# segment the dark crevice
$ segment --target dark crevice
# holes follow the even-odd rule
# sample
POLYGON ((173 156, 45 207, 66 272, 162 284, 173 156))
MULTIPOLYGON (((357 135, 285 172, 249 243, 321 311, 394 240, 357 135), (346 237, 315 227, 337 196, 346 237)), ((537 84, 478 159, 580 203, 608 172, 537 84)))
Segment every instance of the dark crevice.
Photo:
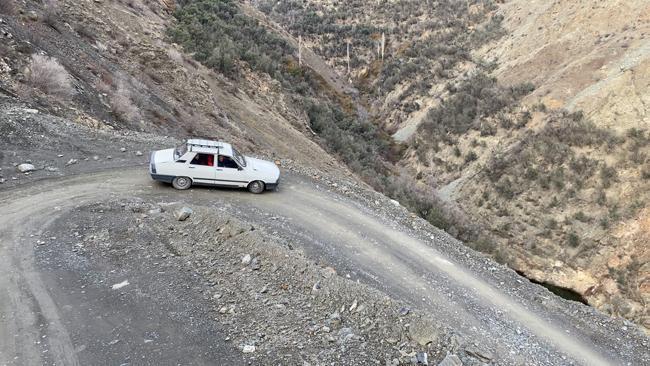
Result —
POLYGON ((581 294, 571 289, 567 288, 536 280, 528 277, 522 272, 516 271, 519 275, 528 279, 532 283, 540 285, 544 287, 552 293, 564 299, 579 302, 585 305, 589 305, 589 304, 585 297, 581 294))

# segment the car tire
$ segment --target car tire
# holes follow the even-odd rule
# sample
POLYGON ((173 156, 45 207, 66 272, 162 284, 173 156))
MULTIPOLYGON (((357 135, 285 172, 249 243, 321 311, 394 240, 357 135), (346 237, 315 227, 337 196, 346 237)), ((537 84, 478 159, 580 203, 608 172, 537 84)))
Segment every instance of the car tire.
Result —
POLYGON ((172 182, 172 186, 176 189, 181 190, 185 190, 189 189, 192 185, 192 181, 189 177, 185 177, 179 176, 180 177, 175 177, 172 182))
POLYGON ((259 181, 254 181, 250 183, 249 182, 248 188, 249 192, 256 194, 260 194, 260 193, 264 192, 265 188, 265 184, 261 181, 257 180, 259 181))

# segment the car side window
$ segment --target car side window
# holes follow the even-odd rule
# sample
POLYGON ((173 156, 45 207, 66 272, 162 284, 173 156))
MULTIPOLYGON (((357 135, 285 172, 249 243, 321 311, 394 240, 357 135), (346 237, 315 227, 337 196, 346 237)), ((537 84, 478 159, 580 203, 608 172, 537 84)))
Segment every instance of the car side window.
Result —
POLYGON ((214 155, 210 154, 207 154, 197 153, 190 163, 190 164, 195 165, 210 166, 214 166, 214 155))
POLYGON ((238 169, 239 167, 237 163, 230 157, 221 155, 219 155, 218 160, 218 167, 225 168, 238 169))

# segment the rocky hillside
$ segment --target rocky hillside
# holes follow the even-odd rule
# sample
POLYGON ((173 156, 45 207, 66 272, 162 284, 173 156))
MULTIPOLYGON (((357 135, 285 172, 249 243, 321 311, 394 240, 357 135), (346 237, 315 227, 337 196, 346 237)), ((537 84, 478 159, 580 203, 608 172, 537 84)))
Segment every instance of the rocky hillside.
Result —
MULTIPOLYGON (((648 326, 649 279, 647 235, 650 136, 647 130, 648 6, 645 2, 587 1, 574 2, 470 1, 250 1, 98 1, 82 3, 65 0, 40 2, 3 0, 0 9, 0 94, 89 128, 144 132, 181 137, 192 135, 233 141, 242 151, 293 162, 322 174, 333 173, 355 176, 400 202, 416 214, 534 280, 571 289, 603 311, 648 326)), ((4 165, 10 164, 8 154, 0 156, 4 165)))
POLYGON ((0 17, 0 92, 19 100, 39 106, 54 115, 99 128, 145 131, 178 136, 198 136, 230 140, 244 151, 297 161, 324 170, 340 166, 316 144, 303 135, 307 128, 303 112, 294 108, 276 82, 267 75, 252 73, 236 82, 199 64, 168 40, 167 30, 173 22, 174 2, 145 1, 101 1, 82 5, 73 1, 25 2, 4 1, 0 17))
POLYGON ((410 207, 423 217, 534 280, 570 289, 606 313, 631 319, 648 327, 648 252, 642 228, 646 215, 648 183, 650 177, 647 105, 648 84, 648 6, 647 2, 585 1, 528 2, 450 1, 349 2, 284 0, 252 2, 269 20, 320 56, 356 89, 372 120, 404 147, 396 161, 401 187, 414 185, 402 195, 387 191, 402 202, 418 196, 410 207), (418 191, 437 196, 436 208, 448 203, 462 212, 419 207, 418 191))

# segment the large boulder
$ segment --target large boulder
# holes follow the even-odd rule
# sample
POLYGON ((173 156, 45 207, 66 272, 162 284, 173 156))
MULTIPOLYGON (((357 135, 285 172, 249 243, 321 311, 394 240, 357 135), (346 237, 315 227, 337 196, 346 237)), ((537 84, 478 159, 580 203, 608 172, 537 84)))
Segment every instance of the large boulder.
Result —
POLYGON ((437 342, 441 334, 440 330, 433 321, 427 318, 423 318, 418 321, 414 321, 409 328, 409 337, 416 342, 422 346, 437 342))
POLYGON ((447 354, 447 356, 437 365, 440 366, 463 366, 461 359, 457 356, 453 354, 447 354))
POLYGON ((175 212, 175 218, 179 221, 184 221, 186 220, 192 215, 193 211, 191 208, 185 207, 183 207, 176 211, 175 212))
POLYGON ((17 166, 17 170, 22 173, 25 173, 30 172, 35 170, 35 169, 34 165, 27 163, 22 163, 24 164, 20 164, 17 166))

